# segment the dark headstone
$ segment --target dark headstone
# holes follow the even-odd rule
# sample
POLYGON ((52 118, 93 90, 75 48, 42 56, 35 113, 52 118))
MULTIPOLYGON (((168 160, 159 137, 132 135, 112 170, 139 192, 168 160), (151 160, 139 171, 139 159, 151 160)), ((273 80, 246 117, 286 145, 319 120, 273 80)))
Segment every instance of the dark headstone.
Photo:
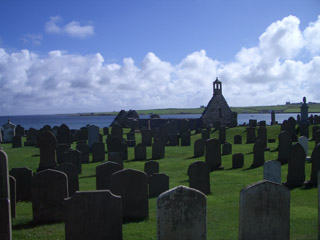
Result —
POLYGON ((22 137, 19 135, 15 135, 12 139, 12 148, 18 148, 22 147, 22 137))
POLYGON ((247 129, 246 127, 247 133, 247 139, 246 143, 248 144, 253 143, 255 143, 257 139, 256 134, 256 128, 254 127, 248 127, 247 129))
POLYGON ((223 168, 221 165, 221 145, 219 140, 217 139, 210 139, 206 141, 206 147, 205 160, 208 164, 210 167, 211 171, 220 169, 224 169, 223 168))
POLYGON ((146 160, 147 156, 146 158, 146 145, 145 145, 141 143, 139 144, 137 144, 134 150, 135 161, 136 160, 146 160))
POLYGON ((58 144, 56 151, 57 163, 59 164, 65 161, 65 157, 67 152, 68 152, 69 148, 70 148, 68 144, 62 143, 64 144, 58 144))
POLYGON ((207 140, 210 139, 210 131, 207 129, 203 129, 201 133, 202 134, 202 138, 203 140, 207 140))
POLYGON ((238 168, 242 168, 244 165, 244 155, 241 153, 237 153, 233 155, 232 158, 232 168, 234 169, 238 168))
POLYGON ((318 178, 317 180, 319 169, 320 171, 320 144, 318 144, 314 149, 312 153, 311 158, 312 165, 311 170, 310 183, 315 186, 317 186, 318 182, 318 178))
POLYGON ((92 161, 95 162, 104 161, 105 159, 105 144, 101 142, 95 142, 94 144, 93 142, 92 149, 92 161))
POLYGON ((287 181, 286 185, 290 187, 298 187, 303 185, 305 180, 305 161, 306 157, 305 152, 302 146, 298 143, 297 143, 292 146, 291 155, 291 156, 288 162, 288 170, 287 181))
POLYGON ((116 137, 111 137, 110 140, 108 140, 107 146, 108 152, 123 152, 122 145, 122 140, 120 138, 116 137))
POLYGON ((15 135, 25 136, 25 130, 21 125, 17 125, 17 127, 15 129, 15 135))
POLYGON ((121 126, 122 125, 120 125, 116 123, 114 124, 113 125, 111 131, 111 135, 114 137, 118 137, 120 139, 124 138, 123 137, 123 130, 121 126))
POLYGON ((88 129, 88 145, 90 150, 92 151, 92 145, 96 142, 100 142, 99 135, 99 127, 98 127, 94 125, 90 125, 87 129, 88 129))
POLYGON ((222 155, 228 155, 232 153, 232 144, 230 143, 224 143, 222 146, 222 155))
POLYGON ((63 143, 69 145, 72 143, 72 139, 71 134, 69 127, 65 124, 64 124, 60 125, 60 126, 57 131, 57 140, 58 144, 62 144, 63 143))
POLYGON ((219 130, 219 139, 221 143, 222 144, 226 142, 226 128, 224 127, 220 127, 219 130))
POLYGON ((168 190, 169 188, 169 177, 165 174, 157 173, 153 173, 149 178, 149 198, 157 197, 162 193, 168 190))
POLYGON ((26 167, 22 167, 24 168, 12 168, 10 171, 10 175, 12 175, 16 180, 16 200, 19 201, 31 201, 31 191, 32 177, 33 175, 32 170, 26 167))
POLYGON ((282 131, 279 135, 278 155, 278 161, 280 161, 282 165, 283 164, 288 163, 288 161, 290 158, 291 154, 292 142, 291 138, 290 133, 286 131, 282 131))
POLYGON ((82 170, 82 163, 81 152, 77 150, 74 150, 70 148, 66 154, 65 158, 65 162, 67 162, 73 164, 76 168, 78 172, 78 174, 81 174, 82 170))
POLYGON ((61 171, 67 175, 68 184, 68 188, 69 196, 71 196, 77 191, 79 191, 79 185, 78 172, 76 168, 73 164, 68 162, 65 162, 58 165, 55 170, 61 171))
POLYGON ((317 131, 320 130, 320 127, 318 126, 313 126, 312 131, 312 140, 316 140, 317 137, 316 134, 317 131))
POLYGON ((144 144, 146 146, 151 146, 152 144, 152 131, 150 130, 141 130, 142 144, 144 144))
POLYGON ((155 141, 152 146, 152 159, 160 159, 165 157, 165 143, 164 145, 163 141, 155 141))
POLYGON ((260 126, 257 131, 257 136, 260 141, 262 141, 263 145, 264 143, 264 148, 268 147, 267 146, 267 128, 263 126, 260 126))
POLYGON ((253 128, 257 127, 257 120, 255 119, 249 119, 249 126, 251 127, 255 127, 253 128))
POLYGON ((108 135, 109 133, 109 128, 108 127, 104 127, 103 129, 103 133, 104 135, 108 135))
POLYGON ((123 162, 122 157, 123 153, 121 152, 108 152, 108 161, 117 163, 121 165, 122 166, 123 166, 123 162))
POLYGON ((179 146, 179 137, 176 132, 174 135, 170 134, 169 136, 168 134, 168 140, 167 145, 170 146, 179 146))
POLYGON ((122 142, 122 154, 123 152, 122 156, 122 160, 127 160, 128 158, 128 150, 127 143, 126 142, 122 142))
POLYGON ((159 173, 159 163, 155 161, 147 161, 144 165, 144 172, 149 176, 155 173, 159 173))
POLYGON ((14 177, 13 176, 9 176, 10 192, 10 200, 11 214, 11 218, 16 218, 16 181, 14 177))
POLYGON ((253 162, 252 167, 258 167, 263 165, 265 161, 264 157, 265 143, 263 141, 259 140, 255 142, 253 148, 253 162))
POLYGON ((57 164, 56 159, 56 155, 57 141, 55 137, 52 132, 46 131, 45 132, 41 132, 39 140, 40 156, 40 160, 39 167, 37 170, 38 172, 47 169, 53 169, 55 168, 57 164))
POLYGON ((235 135, 234 138, 234 144, 242 144, 242 136, 240 135, 235 135))
POLYGON ((182 132, 180 133, 181 141, 181 146, 190 146, 191 144, 191 132, 189 131, 184 131, 186 132, 182 132))
POLYGON ((189 187, 192 188, 196 189, 204 193, 204 194, 208 194, 211 192, 210 187, 210 170, 211 170, 209 166, 206 162, 201 161, 197 161, 189 165, 187 175, 188 173, 189 179, 189 187))
POLYGON ((195 158, 199 157, 204 156, 205 142, 203 139, 197 139, 194 143, 194 156, 195 158))
POLYGON ((96 167, 96 188, 97 190, 101 190, 110 189, 110 178, 112 174, 123 169, 123 166, 115 162, 109 161, 108 162, 101 164, 96 167))
POLYGON ((82 163, 89 163, 89 158, 90 150, 88 144, 85 142, 77 142, 76 149, 77 150, 81 152, 81 155, 82 163))
POLYGON ((103 239, 122 240, 122 223, 121 202, 121 198, 112 194, 109 190, 104 190, 102 191, 96 191, 78 192, 64 201, 65 207, 65 230, 66 240, 71 240, 75 239, 79 240, 96 239, 103 239))

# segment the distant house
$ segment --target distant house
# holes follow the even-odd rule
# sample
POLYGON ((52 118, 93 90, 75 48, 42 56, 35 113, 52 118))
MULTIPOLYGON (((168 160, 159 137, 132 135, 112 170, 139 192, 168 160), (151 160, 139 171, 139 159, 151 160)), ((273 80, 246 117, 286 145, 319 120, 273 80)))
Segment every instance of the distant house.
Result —
POLYGON ((201 118, 203 127, 214 127, 225 126, 232 127, 237 125, 237 114, 236 112, 232 112, 227 102, 222 94, 222 83, 216 77, 216 79, 213 83, 213 96, 202 114, 201 118))

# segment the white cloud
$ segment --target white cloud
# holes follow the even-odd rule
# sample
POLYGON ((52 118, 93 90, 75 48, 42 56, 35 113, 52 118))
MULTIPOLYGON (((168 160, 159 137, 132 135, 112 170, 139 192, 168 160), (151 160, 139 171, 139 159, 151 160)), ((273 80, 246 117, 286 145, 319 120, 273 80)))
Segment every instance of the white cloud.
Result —
POLYGON ((43 36, 42 34, 33 34, 27 33, 29 34, 24 35, 22 39, 23 42, 27 44, 37 45, 41 45, 41 43, 43 36))
POLYGON ((308 27, 304 30, 303 34, 305 38, 306 44, 307 49, 313 54, 319 54, 320 50, 320 16, 318 16, 318 18, 316 22, 314 22, 310 23, 308 27))
MULTIPOLYGON (((218 75, 223 84, 223 94, 231 106, 267 105, 282 104, 287 101, 300 102, 305 95, 307 100, 320 102, 320 56, 316 56, 318 43, 312 39, 320 33, 318 25, 320 19, 309 25, 303 32, 299 27, 299 19, 291 15, 270 25, 261 35, 257 46, 250 48, 241 48, 234 61, 229 63, 222 63, 207 56, 204 50, 194 52, 185 57, 179 64, 173 65, 169 62, 163 61, 152 52, 148 53, 140 64, 136 64, 132 58, 125 58, 121 64, 112 63, 106 64, 103 57, 100 53, 89 55, 70 54, 58 50, 49 52, 46 57, 41 57, 27 50, 23 50, 19 52, 9 53, 0 48, 0 92, 6 94, 0 94, 0 107, 2 115, 11 114, 110 111, 124 109, 140 109, 178 107, 196 107, 207 104, 212 95, 212 83, 218 75), (303 62, 296 59, 300 52, 308 51, 313 54, 309 61, 303 62)), ((63 29, 55 25, 59 19, 55 18, 48 28, 53 32, 63 29)))
POLYGON ((75 21, 72 21, 64 26, 59 26, 58 23, 62 22, 62 20, 60 16, 56 16, 54 17, 50 17, 50 19, 45 25, 45 29, 47 33, 54 34, 66 34, 72 37, 76 37, 83 38, 94 35, 94 27, 90 25, 87 25, 81 26, 79 22, 75 21))

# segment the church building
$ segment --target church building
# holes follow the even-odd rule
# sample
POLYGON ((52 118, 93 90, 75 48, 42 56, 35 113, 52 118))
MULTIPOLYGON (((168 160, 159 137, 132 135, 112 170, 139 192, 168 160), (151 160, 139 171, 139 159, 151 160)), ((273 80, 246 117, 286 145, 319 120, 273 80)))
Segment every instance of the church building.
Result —
POLYGON ((201 118, 202 122, 202 127, 220 127, 218 126, 232 127, 237 126, 237 114, 236 112, 232 112, 225 99, 222 94, 222 83, 216 77, 216 79, 213 83, 213 96, 202 114, 201 118))

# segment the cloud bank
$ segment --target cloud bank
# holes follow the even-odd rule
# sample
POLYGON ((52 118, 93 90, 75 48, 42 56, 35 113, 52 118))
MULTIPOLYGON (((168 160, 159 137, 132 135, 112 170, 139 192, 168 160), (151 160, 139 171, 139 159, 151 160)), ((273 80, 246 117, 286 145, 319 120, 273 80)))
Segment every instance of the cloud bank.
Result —
MULTIPOLYGON (((88 55, 79 55, 64 53, 58 50, 49 52, 47 56, 42 57, 28 50, 23 50, 19 52, 9 53, 0 48, 0 103, 1 115, 15 114, 60 113, 110 111, 124 109, 144 109, 178 107, 197 107, 207 104, 212 95, 212 83, 217 76, 223 82, 223 93, 230 106, 250 106, 283 104, 287 101, 300 102, 305 95, 308 101, 315 101, 320 102, 320 44, 318 40, 320 35, 320 17, 303 30, 299 28, 300 20, 294 16, 289 16, 279 21, 272 23, 261 35, 257 46, 250 48, 242 48, 236 55, 234 61, 225 63, 207 56, 205 50, 199 50, 188 55, 177 65, 161 60, 152 52, 147 53, 141 64, 136 64, 132 58, 124 58, 122 64, 105 64, 103 56, 99 53, 88 55), (309 59, 304 61, 300 59, 309 59)), ((56 25, 57 19, 52 19, 51 23, 47 25, 47 31, 54 33, 65 30, 70 23, 62 28, 56 25)))

